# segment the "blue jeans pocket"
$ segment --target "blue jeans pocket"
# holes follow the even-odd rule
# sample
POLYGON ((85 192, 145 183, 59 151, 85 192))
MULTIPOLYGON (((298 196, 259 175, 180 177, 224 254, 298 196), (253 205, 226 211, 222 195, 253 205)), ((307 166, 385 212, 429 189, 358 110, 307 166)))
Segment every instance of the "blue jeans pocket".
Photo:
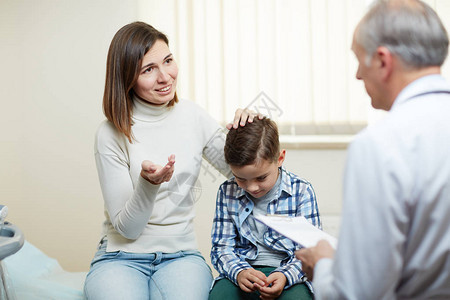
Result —
POLYGON ((91 269, 94 264, 95 264, 101 261, 112 259, 119 257, 121 253, 121 251, 110 252, 106 252, 107 244, 107 240, 105 236, 100 242, 98 246, 98 249, 94 256, 93 260, 91 262, 91 269))

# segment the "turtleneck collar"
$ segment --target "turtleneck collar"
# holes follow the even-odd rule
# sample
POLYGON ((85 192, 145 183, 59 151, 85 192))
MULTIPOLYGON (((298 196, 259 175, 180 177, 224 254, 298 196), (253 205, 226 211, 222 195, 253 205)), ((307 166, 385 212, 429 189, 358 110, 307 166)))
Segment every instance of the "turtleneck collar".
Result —
POLYGON ((171 109, 171 107, 168 107, 168 103, 161 105, 153 105, 146 101, 142 100, 137 97, 133 97, 133 119, 146 122, 154 122, 159 121, 163 119, 167 116, 171 109))

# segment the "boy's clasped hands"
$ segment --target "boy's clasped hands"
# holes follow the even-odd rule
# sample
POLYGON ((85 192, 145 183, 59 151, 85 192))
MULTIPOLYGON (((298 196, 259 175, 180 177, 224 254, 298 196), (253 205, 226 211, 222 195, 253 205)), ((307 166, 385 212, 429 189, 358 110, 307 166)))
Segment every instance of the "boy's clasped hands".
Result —
POLYGON ((240 288, 244 291, 250 293, 255 291, 259 291, 261 295, 260 298, 263 300, 268 300, 275 299, 280 296, 286 284, 287 279, 283 273, 279 272, 274 272, 267 277, 263 272, 253 269, 255 268, 250 268, 240 272, 237 276, 237 281, 240 288))

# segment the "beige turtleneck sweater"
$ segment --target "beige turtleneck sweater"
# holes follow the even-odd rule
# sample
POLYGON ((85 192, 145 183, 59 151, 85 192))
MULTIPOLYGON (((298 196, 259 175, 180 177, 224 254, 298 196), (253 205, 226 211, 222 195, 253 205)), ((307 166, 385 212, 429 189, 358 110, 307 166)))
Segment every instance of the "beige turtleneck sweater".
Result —
POLYGON ((192 101, 181 100, 172 107, 153 105, 135 98, 133 112, 133 124, 132 130, 136 140, 130 143, 122 133, 118 132, 111 122, 105 120, 98 128, 95 141, 95 157, 100 183, 105 204, 105 215, 104 232, 108 240, 107 252, 122 250, 135 253, 147 253, 158 252, 171 253, 183 250, 198 249, 193 226, 194 208, 196 196, 195 184, 200 171, 202 156, 228 178, 232 174, 224 160, 223 151, 225 135, 220 126, 202 109, 192 101), (175 170, 171 180, 160 185, 153 185, 145 180, 140 175, 142 161, 149 160, 164 167, 170 154, 175 154, 175 170))

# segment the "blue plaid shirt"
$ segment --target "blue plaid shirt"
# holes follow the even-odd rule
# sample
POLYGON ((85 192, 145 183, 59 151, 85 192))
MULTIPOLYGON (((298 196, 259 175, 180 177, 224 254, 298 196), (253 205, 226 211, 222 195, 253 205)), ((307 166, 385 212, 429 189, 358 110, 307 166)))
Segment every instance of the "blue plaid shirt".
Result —
MULTIPOLYGON (((252 233, 247 218, 252 212, 254 205, 245 191, 239 187, 233 177, 223 183, 219 188, 216 201, 216 209, 213 223, 211 259, 212 263, 220 275, 216 280, 226 277, 237 285, 237 276, 240 271, 252 268, 247 259, 254 260, 257 256, 256 238, 252 233)), ((303 216, 321 230, 321 225, 315 193, 311 184, 281 167, 280 172, 281 180, 276 199, 269 202, 267 209, 267 214, 283 215, 292 217, 303 216)), ((282 272, 287 278, 286 288, 300 282, 305 282, 311 290, 311 284, 307 280, 301 269, 301 262, 295 258, 294 252, 302 247, 268 227, 263 237, 265 244, 272 249, 285 252, 287 256, 273 272, 282 272)))

